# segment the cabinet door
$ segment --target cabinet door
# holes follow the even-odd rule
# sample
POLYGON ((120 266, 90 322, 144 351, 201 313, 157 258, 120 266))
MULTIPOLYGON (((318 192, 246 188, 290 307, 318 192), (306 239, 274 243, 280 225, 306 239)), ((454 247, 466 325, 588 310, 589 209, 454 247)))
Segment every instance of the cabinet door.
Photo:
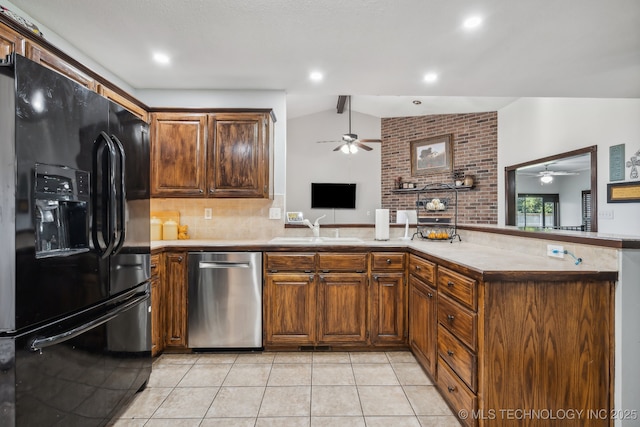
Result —
POLYGON ((186 347, 187 293, 186 258, 186 254, 182 253, 168 253, 165 255, 166 289, 166 338, 165 345, 168 347, 186 347))
POLYGON ((269 198, 269 193, 269 160, 267 142, 267 115, 258 113, 242 113, 224 114, 209 115, 209 140, 212 145, 209 150, 208 189, 210 196, 219 197, 234 197, 269 198))
POLYGON ((151 151, 151 196, 168 197, 204 197, 206 163, 206 114, 192 113, 157 113, 152 115, 151 130, 152 134, 151 151))
POLYGON ((73 80, 79 84, 95 91, 97 83, 95 79, 56 55, 38 45, 31 42, 27 42, 26 47, 26 55, 29 59, 53 70, 73 80))
POLYGON ((265 343, 268 344, 312 345, 316 342, 316 280, 314 274, 267 274, 264 295, 265 343))
POLYGON ((152 339, 152 356, 155 356, 163 351, 164 347, 164 306, 163 302, 165 298, 163 290, 162 258, 162 254, 153 254, 151 257, 151 331, 152 339))
POLYGON ((435 378, 436 356, 436 333, 437 329, 436 316, 436 290, 427 285, 412 275, 409 280, 409 344, 420 362, 430 375, 435 378))
POLYGON ((364 344, 367 340, 367 278, 365 274, 351 273, 336 273, 334 274, 320 274, 319 279, 318 306, 318 342, 322 344, 338 343, 359 344, 364 344))
POLYGON ((374 272, 372 275, 371 296, 371 340, 372 344, 379 344, 402 343, 405 339, 405 335, 404 273, 378 273, 374 272))
POLYGON ((0 23, 0 59, 4 59, 8 55, 14 52, 21 55, 24 55, 24 51, 25 43, 23 38, 19 34, 7 27, 0 23))

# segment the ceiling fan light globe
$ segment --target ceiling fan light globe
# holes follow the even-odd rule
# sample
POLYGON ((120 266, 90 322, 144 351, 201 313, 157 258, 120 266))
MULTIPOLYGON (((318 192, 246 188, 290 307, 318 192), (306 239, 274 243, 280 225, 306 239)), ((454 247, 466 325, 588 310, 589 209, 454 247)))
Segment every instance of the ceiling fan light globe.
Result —
POLYGON ((347 154, 349 154, 350 150, 349 146, 350 145, 346 144, 342 146, 340 150, 344 153, 347 154))
POLYGON ((354 154, 358 152, 358 147, 354 145, 350 144, 349 146, 349 150, 351 154, 354 154))
POLYGON ((549 175, 545 175, 540 178, 540 180, 541 182, 547 184, 551 183, 553 180, 553 176, 549 175))

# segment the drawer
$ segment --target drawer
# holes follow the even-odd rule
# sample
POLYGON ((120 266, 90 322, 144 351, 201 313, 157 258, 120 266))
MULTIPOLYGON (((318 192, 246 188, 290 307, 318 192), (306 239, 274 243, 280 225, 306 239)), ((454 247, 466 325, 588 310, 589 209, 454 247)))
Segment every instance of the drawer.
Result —
POLYGON ((456 337, 465 344, 472 350, 476 350, 477 332, 477 314, 465 308, 454 301, 439 293, 438 296, 438 306, 437 311, 438 323, 442 325, 452 333, 456 337))
POLYGON ((433 287, 436 287, 435 278, 435 270, 436 272, 435 264, 412 254, 409 259, 409 272, 422 280, 426 283, 433 287))
POLYGON ((150 256, 150 271, 151 277, 157 276, 159 274, 160 270, 160 264, 161 260, 160 259, 161 255, 159 254, 155 254, 150 256))
POLYGON ((270 252, 265 254, 265 269, 269 272, 294 271, 315 272, 315 253, 278 253, 270 252))
POLYGON ((472 427, 477 425, 476 421, 471 414, 477 410, 477 398, 451 369, 444 360, 440 358, 438 362, 437 384, 443 396, 453 408, 453 412, 457 415, 462 409, 466 410, 469 415, 466 419, 460 419, 464 426, 472 427))
POLYGON ((444 267, 438 267, 438 273, 437 286, 440 292, 452 297, 474 311, 477 309, 477 287, 476 280, 472 279, 448 269, 444 267))
POLYGON ((389 252, 373 252, 371 255, 372 267, 371 265, 372 270, 376 271, 393 270, 403 270, 405 266, 405 253, 389 252))
POLYGON ((438 325, 438 335, 437 342, 438 354, 442 359, 446 361, 453 370, 467 385, 473 392, 477 391, 477 356, 465 346, 446 329, 442 325, 438 325))
POLYGON ((361 272, 367 272, 367 253, 318 253, 318 270, 322 272, 338 272, 342 271, 361 272))

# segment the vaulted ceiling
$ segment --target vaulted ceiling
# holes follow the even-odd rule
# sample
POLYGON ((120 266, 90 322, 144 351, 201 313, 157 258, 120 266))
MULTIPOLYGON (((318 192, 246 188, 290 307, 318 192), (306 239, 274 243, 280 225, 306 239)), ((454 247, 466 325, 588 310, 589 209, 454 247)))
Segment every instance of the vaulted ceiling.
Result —
POLYGON ((519 97, 579 97, 640 98, 640 2, 636 0, 448 0, 108 0, 10 0, 13 4, 136 89, 237 89, 286 90, 289 118, 335 107, 338 94, 354 95, 353 110, 381 117, 456 112, 495 110, 519 97), (464 30, 463 21, 474 14, 483 20, 475 30, 464 30), (151 58, 156 51, 168 55, 171 63, 159 66, 151 58), (312 71, 322 72, 323 80, 315 83, 308 78, 312 71), (426 82, 424 78, 429 72, 438 75, 434 82, 426 82), (418 99, 423 103, 417 106, 410 101, 418 99))

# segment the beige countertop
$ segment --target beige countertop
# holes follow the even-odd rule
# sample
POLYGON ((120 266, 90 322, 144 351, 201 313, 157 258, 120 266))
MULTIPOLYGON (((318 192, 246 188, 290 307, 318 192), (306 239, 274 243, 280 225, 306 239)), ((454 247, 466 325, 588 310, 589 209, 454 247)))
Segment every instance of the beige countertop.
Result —
POLYGON ((599 273, 615 273, 615 271, 603 271, 595 269, 584 263, 576 265, 572 257, 565 255, 564 260, 545 256, 535 256, 473 243, 461 242, 414 240, 391 239, 386 241, 364 240, 357 242, 274 242, 262 240, 175 240, 151 242, 151 249, 167 249, 208 251, 251 250, 259 251, 280 250, 320 251, 369 249, 378 250, 386 248, 414 250, 428 257, 433 257, 479 273, 488 278, 493 275, 504 276, 505 272, 533 273, 544 274, 552 281, 554 272, 570 273, 576 276, 599 273))

